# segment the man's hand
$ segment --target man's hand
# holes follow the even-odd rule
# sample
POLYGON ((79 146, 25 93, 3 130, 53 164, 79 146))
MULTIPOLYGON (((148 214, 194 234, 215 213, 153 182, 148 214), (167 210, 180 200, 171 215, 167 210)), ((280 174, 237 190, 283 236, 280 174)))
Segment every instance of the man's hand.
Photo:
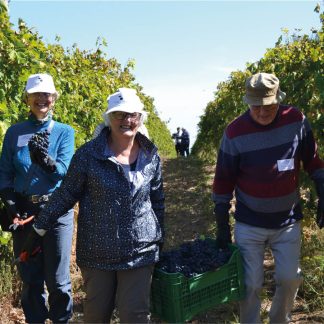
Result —
POLYGON ((19 260, 20 262, 24 262, 28 261, 29 258, 32 257, 38 253, 41 249, 41 247, 42 237, 32 228, 30 232, 27 237, 26 241, 24 242, 22 250, 20 254, 19 260))
POLYGON ((323 179, 321 180, 317 180, 316 183, 316 188, 318 196, 318 200, 317 213, 316 222, 319 228, 322 229, 324 225, 324 181, 323 179))
POLYGON ((214 212, 216 219, 217 228, 216 235, 216 242, 219 248, 223 249, 227 247, 232 242, 231 237, 231 230, 229 222, 229 204, 217 204, 215 207, 214 212))

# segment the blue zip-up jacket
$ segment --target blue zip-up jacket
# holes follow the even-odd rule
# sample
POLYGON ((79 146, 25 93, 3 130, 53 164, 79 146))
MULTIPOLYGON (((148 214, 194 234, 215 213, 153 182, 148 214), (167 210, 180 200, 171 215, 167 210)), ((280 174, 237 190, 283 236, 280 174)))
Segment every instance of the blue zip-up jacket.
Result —
POLYGON ((39 166, 31 162, 28 145, 28 141, 34 133, 48 129, 51 120, 41 123, 35 119, 31 114, 28 120, 11 126, 7 131, 4 139, 0 163, 0 190, 6 188, 12 188, 17 192, 26 195, 41 195, 51 193, 60 186, 61 182, 67 171, 69 164, 74 152, 74 131, 72 127, 55 121, 49 137, 49 154, 56 162, 56 171, 50 174, 45 171, 39 166))
POLYGON ((107 136, 109 131, 106 127, 98 137, 85 144, 76 151, 67 174, 62 183, 61 187, 54 192, 45 208, 41 212, 35 223, 35 228, 48 230, 58 217, 74 206, 75 202, 79 202, 77 242, 76 252, 78 266, 106 270, 117 270, 134 268, 152 264, 158 261, 158 245, 162 240, 164 209, 164 198, 160 158, 157 153, 157 148, 146 137, 138 132, 136 136, 141 148, 137 161, 135 172, 135 179, 132 184, 128 180, 122 167, 113 156, 111 151, 107 147, 107 136))

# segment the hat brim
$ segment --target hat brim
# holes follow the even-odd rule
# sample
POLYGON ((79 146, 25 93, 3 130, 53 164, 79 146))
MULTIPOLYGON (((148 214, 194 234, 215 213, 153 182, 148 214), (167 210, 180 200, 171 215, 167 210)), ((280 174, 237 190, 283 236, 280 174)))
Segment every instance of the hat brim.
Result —
POLYGON ((26 92, 29 94, 40 92, 46 93, 57 94, 57 93, 56 89, 52 87, 37 86, 32 88, 31 88, 27 90, 26 88, 26 92))
POLYGON ((144 105, 135 105, 119 104, 121 105, 117 105, 109 110, 109 107, 107 113, 109 114, 116 111, 120 111, 128 113, 136 113, 134 112, 143 113, 141 114, 145 113, 144 109, 143 111, 144 105))
POLYGON ((279 89, 276 95, 277 96, 263 97, 254 97, 249 95, 245 95, 243 98, 244 103, 248 104, 249 105, 253 105, 257 106, 262 105, 267 105, 276 104, 281 102, 285 99, 286 95, 287 94, 279 89))

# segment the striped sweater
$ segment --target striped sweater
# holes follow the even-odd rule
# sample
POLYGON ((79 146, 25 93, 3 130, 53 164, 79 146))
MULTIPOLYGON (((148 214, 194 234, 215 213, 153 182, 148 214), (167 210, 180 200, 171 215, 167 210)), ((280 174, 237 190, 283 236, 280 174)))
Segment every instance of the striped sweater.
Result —
POLYGON ((276 118, 271 124, 264 126, 257 123, 250 117, 249 110, 229 124, 224 133, 218 156, 213 186, 213 199, 216 205, 229 203, 233 196, 233 191, 235 190, 236 203, 235 220, 251 225, 266 228, 281 228, 302 219, 298 182, 301 163, 312 179, 324 178, 324 162, 319 158, 315 141, 309 123, 303 114, 295 107, 280 105, 276 118))

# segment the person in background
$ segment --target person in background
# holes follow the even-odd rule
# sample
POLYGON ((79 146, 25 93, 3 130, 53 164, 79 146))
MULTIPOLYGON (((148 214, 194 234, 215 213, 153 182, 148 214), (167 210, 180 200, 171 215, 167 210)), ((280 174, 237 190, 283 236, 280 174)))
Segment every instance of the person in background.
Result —
MULTIPOLYGON (((25 101, 30 109, 28 120, 11 126, 6 132, 3 144, 0 162, 0 196, 6 207, 11 223, 15 258, 18 258, 24 242, 31 231, 33 223, 53 192, 60 186, 62 180, 66 173, 74 151, 74 132, 71 127, 53 120, 53 108, 58 96, 52 77, 47 74, 34 74, 29 77, 25 89, 25 101)), ((21 303, 27 323, 44 323, 48 317, 54 322, 67 323, 72 315, 72 303, 70 273, 69 269, 73 227, 73 210, 69 209, 57 217, 51 229, 40 243, 41 252, 25 263, 20 262, 17 266, 23 283, 21 298, 21 303), (49 295, 48 299, 49 311, 47 306, 44 282, 45 280, 49 295)))
POLYGON ((224 133, 218 155, 213 187, 213 196, 217 226, 217 241, 220 247, 225 247, 231 240, 229 217, 230 202, 235 189, 236 202, 234 236, 243 258, 245 274, 246 296, 240 303, 240 323, 261 323, 260 314, 260 295, 263 283, 263 267, 265 247, 269 246, 274 257, 276 290, 269 313, 270 323, 288 323, 296 294, 302 279, 299 262, 301 243, 301 220, 303 216, 301 208, 298 182, 301 165, 315 183, 319 197, 317 223, 321 229, 324 224, 324 163, 318 156, 316 144, 307 118, 296 107, 279 104, 285 97, 285 93, 280 90, 278 78, 272 74, 258 73, 246 79, 244 102, 249 105, 249 109, 228 125, 224 133))
POLYGON ((189 135, 188 131, 184 128, 182 128, 181 141, 181 148, 182 156, 184 156, 188 157, 189 155, 190 138, 189 135))
POLYGON ((104 116, 109 122, 109 127, 104 128, 97 137, 82 146, 76 151, 66 176, 61 186, 54 194, 35 222, 32 233, 29 237, 23 249, 29 256, 39 235, 46 235, 59 215, 70 209, 75 203, 79 201, 78 226, 76 252, 78 265, 81 269, 86 293, 84 305, 84 322, 89 323, 109 323, 115 306, 119 312, 120 323, 149 323, 150 290, 153 267, 158 260, 163 241, 164 197, 160 158, 155 145, 137 130, 144 122, 146 113, 142 104, 134 89, 120 88, 117 92, 108 97, 108 108, 104 116))
POLYGON ((176 153, 177 153, 177 157, 181 155, 183 155, 181 150, 182 146, 181 148, 181 142, 180 127, 177 127, 177 132, 172 134, 172 139, 174 140, 176 153))

